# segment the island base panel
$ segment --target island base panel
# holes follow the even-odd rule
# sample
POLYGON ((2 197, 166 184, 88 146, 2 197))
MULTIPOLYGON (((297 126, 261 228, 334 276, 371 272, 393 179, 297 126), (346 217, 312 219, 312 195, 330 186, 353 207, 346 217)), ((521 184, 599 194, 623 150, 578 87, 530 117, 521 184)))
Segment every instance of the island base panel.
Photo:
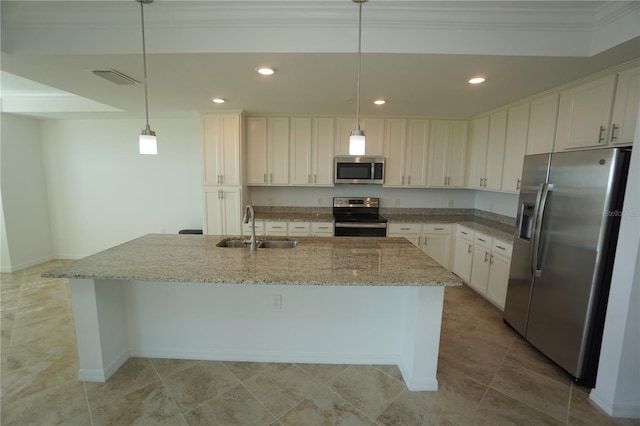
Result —
POLYGON ((74 308, 75 322, 83 324, 82 336, 78 333, 81 380, 105 381, 128 356, 238 361, 346 364, 398 364, 409 390, 437 390, 436 373, 444 288, 436 286, 415 287, 271 285, 153 282, 131 282, 78 280, 72 286, 72 294, 83 305, 74 308), (93 373, 102 368, 102 375, 93 373))

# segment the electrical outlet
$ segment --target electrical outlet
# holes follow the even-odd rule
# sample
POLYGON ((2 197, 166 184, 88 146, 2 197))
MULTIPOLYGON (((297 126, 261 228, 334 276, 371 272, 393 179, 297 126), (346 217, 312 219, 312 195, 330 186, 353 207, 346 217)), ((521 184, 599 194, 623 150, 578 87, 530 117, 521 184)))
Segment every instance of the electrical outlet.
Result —
POLYGON ((322 206, 322 198, 318 198, 317 203, 318 201, 318 206, 322 206))
POLYGON ((489 211, 492 212, 494 211, 494 207, 493 203, 490 203, 489 207, 489 211))
POLYGON ((395 206, 398 207, 400 206, 400 199, 396 198, 398 199, 395 199, 395 206))
POLYGON ((269 200, 269 205, 272 206, 274 205, 274 200, 275 199, 271 198, 269 200))
POLYGON ((161 232, 162 234, 166 234, 166 228, 162 227, 164 228, 161 228, 161 232))
POLYGON ((274 310, 281 310, 282 308, 282 295, 272 295, 272 306, 274 310))
POLYGON ((448 200, 448 207, 450 208, 454 207, 454 201, 452 200, 448 200))

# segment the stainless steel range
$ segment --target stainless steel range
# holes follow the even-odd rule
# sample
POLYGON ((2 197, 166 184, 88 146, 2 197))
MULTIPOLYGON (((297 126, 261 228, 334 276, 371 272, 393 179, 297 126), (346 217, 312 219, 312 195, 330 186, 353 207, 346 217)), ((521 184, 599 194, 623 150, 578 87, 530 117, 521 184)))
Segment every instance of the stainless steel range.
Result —
POLYGON ((335 236, 386 237, 387 225, 387 219, 379 215, 379 199, 372 197, 333 197, 333 213, 335 221, 334 232, 335 236))

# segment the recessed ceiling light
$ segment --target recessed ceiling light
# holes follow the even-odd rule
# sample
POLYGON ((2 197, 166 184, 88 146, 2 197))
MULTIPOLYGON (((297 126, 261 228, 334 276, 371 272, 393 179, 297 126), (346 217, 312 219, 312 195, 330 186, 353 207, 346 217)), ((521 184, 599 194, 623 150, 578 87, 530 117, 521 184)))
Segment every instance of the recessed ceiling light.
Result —
POLYGON ((379 99, 372 102, 376 105, 383 105, 387 102, 383 99, 379 99))
POLYGON ((471 84, 479 84, 485 82, 485 78, 483 77, 474 77, 467 81, 471 84))
POLYGON ((212 98, 212 102, 216 103, 217 104, 221 104, 225 102, 225 99, 219 98, 212 98))
POLYGON ((275 73, 275 69, 271 67, 259 67, 258 69, 257 67, 257 72, 262 75, 266 75, 267 76, 272 75, 275 73))

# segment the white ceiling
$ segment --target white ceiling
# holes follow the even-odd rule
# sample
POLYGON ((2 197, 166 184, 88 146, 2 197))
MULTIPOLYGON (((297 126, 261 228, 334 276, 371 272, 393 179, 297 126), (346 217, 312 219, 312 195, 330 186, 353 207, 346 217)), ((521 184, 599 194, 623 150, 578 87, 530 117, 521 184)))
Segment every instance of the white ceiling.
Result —
MULTIPOLYGON (((371 0, 363 5, 362 114, 444 117, 469 117, 622 63, 640 58, 640 1, 429 1, 371 0), (486 75, 487 83, 471 87, 465 80, 476 74, 486 75), (378 96, 389 100, 385 107, 375 107, 370 102, 378 96)), ((312 114, 355 114, 358 5, 348 0, 287 0, 181 1, 158 0, 144 7, 145 16, 150 117, 182 117, 222 109, 242 109, 250 112, 312 114), (277 67, 277 73, 269 79, 256 74, 255 67, 266 64, 277 67), (229 100, 222 106, 212 105, 210 98, 216 96, 229 100)), ((118 86, 94 76, 88 70, 113 68, 142 82, 140 6, 136 1, 1 1, 2 24, 1 91, 3 111, 43 117, 144 117, 144 94, 142 85, 118 86)))

